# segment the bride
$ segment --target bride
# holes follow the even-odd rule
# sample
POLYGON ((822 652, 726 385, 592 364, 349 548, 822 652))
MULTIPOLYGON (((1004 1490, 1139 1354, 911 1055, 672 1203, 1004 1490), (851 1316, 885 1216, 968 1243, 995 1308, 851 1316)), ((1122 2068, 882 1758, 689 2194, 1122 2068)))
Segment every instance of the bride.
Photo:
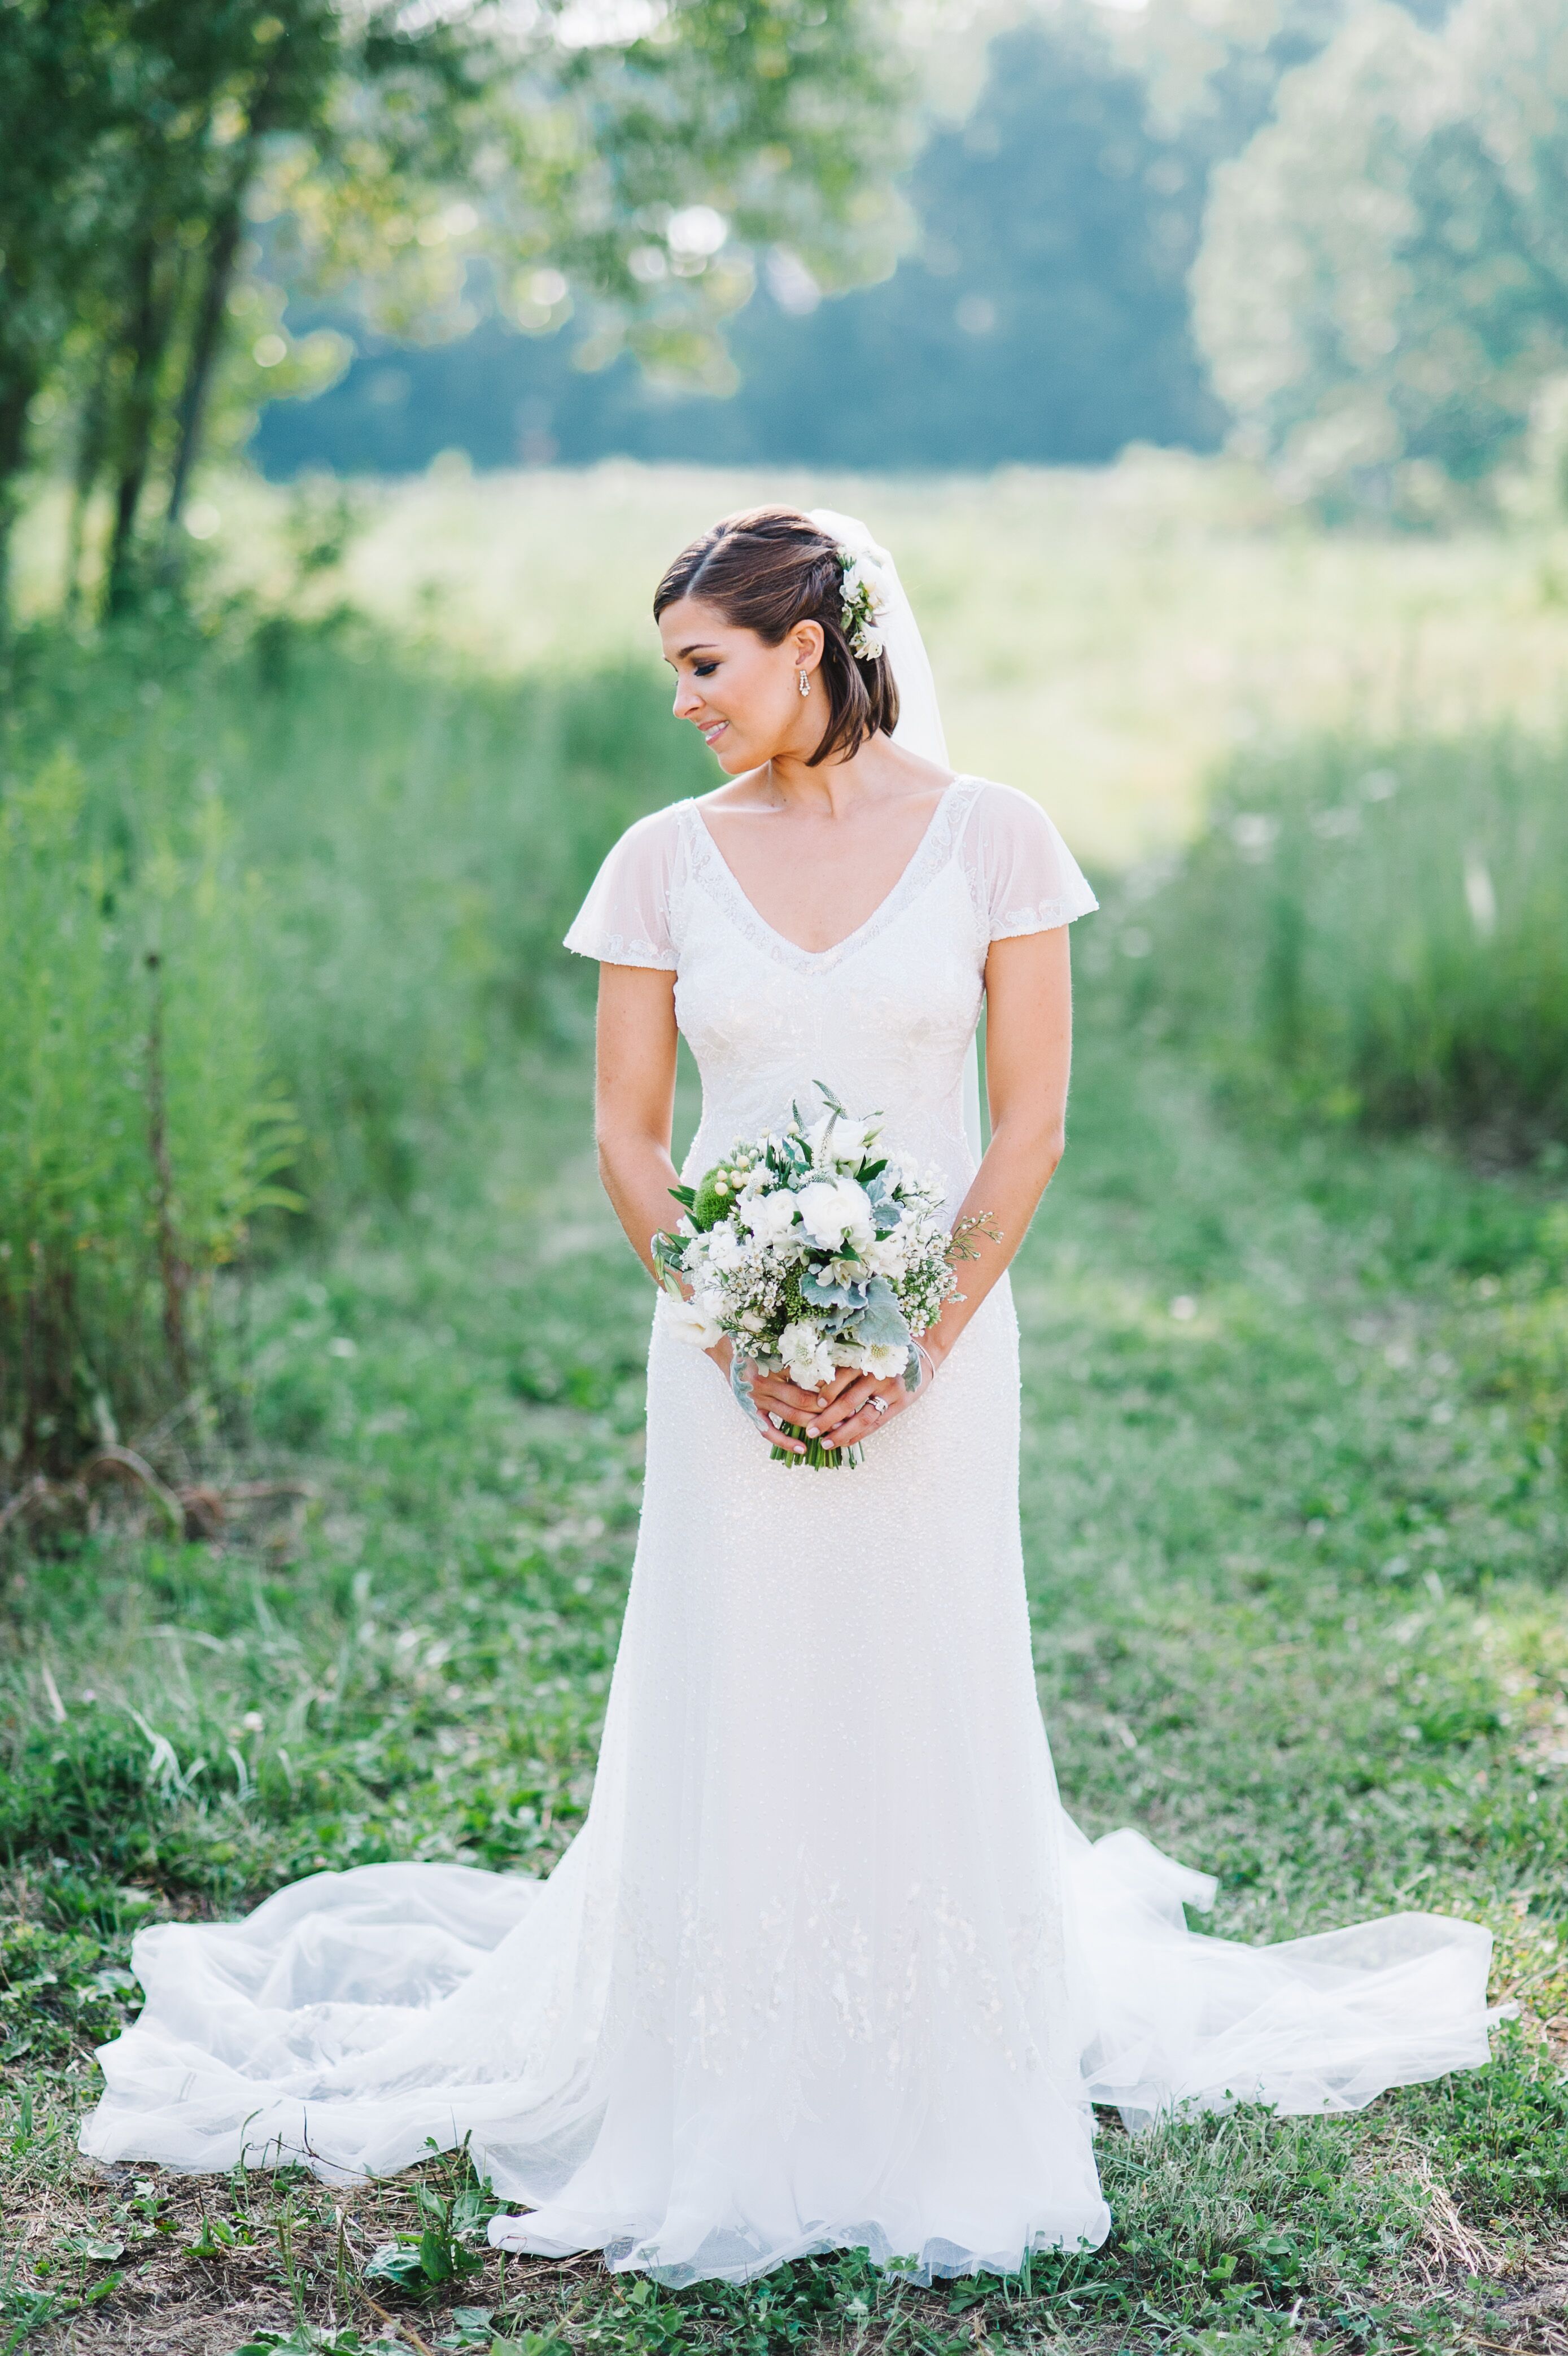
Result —
POLYGON ((332 2179, 392 2169, 463 2141, 514 2211, 490 2226, 503 2249, 558 2254, 589 2249, 670 2281, 747 2277, 800 2254, 854 2244, 930 2275, 1015 2268, 1030 2250, 1099 2244, 1111 2229, 1092 2153, 1096 2102, 1139 2124, 1171 2104, 1262 2100, 1287 2111, 1357 2109, 1383 2089, 1485 2062, 1488 1933, 1460 1920, 1408 1913, 1261 1950, 1193 1934, 1183 1907, 1207 1908, 1215 1885, 1124 1829, 1090 1845, 1060 1809, 1034 1685, 1017 1513, 1018 1355, 1006 1270, 1061 1152, 1070 1037, 1068 927, 1096 903, 1048 819, 1025 794, 950 770, 923 648, 890 561, 850 519, 771 508, 727 519, 675 560, 655 601, 678 715, 697 726, 730 782, 636 824, 607 858, 567 943, 601 962, 597 1127, 603 1177, 635 1251, 671 1220, 671 1124, 678 1031, 696 1053, 704 1097, 688 1177, 827 1084, 854 1112, 882 1112, 888 1143, 943 1174, 950 1215, 986 1215, 961 1290, 925 1336, 919 1385, 849 1375, 811 1392, 690 1346, 661 1310, 650 1344, 647 1477, 640 1535, 589 1815, 548 1880, 432 1864, 379 1865, 302 1880, 235 1925, 159 1925, 135 1942, 145 2010, 102 2056, 108 2089, 82 2132, 89 2154, 200 2170, 298 2158, 332 2179), (772 1458, 780 1421, 867 1446, 862 1466, 832 1478, 772 1458), (992 1140, 980 1158, 972 1042, 983 1003, 992 1140))

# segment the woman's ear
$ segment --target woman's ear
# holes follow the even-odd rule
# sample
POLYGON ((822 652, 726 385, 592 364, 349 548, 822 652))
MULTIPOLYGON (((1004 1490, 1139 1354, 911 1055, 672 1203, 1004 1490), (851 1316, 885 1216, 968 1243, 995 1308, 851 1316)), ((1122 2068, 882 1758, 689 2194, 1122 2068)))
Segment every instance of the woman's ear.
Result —
POLYGON ((788 634, 792 660, 798 668, 811 671, 820 665, 825 642, 825 634, 821 624, 813 620, 802 620, 788 634))

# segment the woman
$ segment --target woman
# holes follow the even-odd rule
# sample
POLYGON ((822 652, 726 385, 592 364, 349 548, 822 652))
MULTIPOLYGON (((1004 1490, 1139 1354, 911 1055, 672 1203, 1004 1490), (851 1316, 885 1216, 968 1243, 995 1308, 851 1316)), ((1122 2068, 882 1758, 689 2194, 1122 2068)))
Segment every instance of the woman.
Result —
POLYGON ((849 519, 772 508, 719 524, 676 560, 655 602, 679 715, 698 727, 731 782, 639 823, 613 851, 567 940, 601 962, 597 1129, 606 1185, 639 1256, 671 1217, 671 1119, 678 1030, 697 1054, 704 1100, 689 1176, 825 1082, 853 1112, 882 1112, 888 1143, 943 1174, 951 1214, 985 1219, 958 1298, 925 1336, 919 1386, 848 1375, 814 1391, 689 1347, 661 1313, 650 1347, 648 1472, 639 1542, 590 1814, 546 1883, 426 1864, 367 1868, 295 1884, 237 1926, 159 1926, 136 1942, 146 2010, 103 2058, 109 2090, 83 2134, 89 2152, 203 2169, 301 2155, 324 2176, 391 2169, 467 2136, 499 2192, 530 2207, 491 2226, 504 2248, 556 2254, 591 2248, 671 2280, 746 2276, 802 2252, 854 2244, 930 2274, 1015 2267, 1030 2249, 1099 2243, 1110 2228, 1090 2148, 1096 2100, 1136 2121, 1174 2102, 1263 2097, 1290 2111, 1361 2106, 1381 2089, 1486 2060, 1487 1933, 1442 1917, 1408 1915, 1261 1951, 1193 1936, 1182 1912, 1214 1888, 1125 1830, 1090 1847, 1060 1811, 1034 1688, 1017 1515, 1018 1347, 1005 1271, 1061 1151, 1070 1032, 1067 925, 1095 902, 1047 819, 1024 796, 949 769, 922 648, 890 562, 849 519), (831 1478, 773 1460, 781 1423, 866 1449, 859 1469, 831 1478), (983 1001, 993 1140, 980 1162, 963 1102, 983 1001))

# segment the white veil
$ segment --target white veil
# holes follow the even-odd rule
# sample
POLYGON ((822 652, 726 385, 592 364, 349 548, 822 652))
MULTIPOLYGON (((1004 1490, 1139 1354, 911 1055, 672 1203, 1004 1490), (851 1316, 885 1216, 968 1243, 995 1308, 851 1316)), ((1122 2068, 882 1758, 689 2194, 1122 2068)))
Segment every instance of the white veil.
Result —
MULTIPOLYGON (((898 691, 900 717, 893 733, 895 743, 946 769, 950 766, 931 667, 912 607, 890 554, 874 540, 864 522, 826 508, 809 510, 809 519, 851 554, 873 575, 880 606, 877 626, 898 691)), ((966 1134, 977 1163, 983 1152, 977 1049, 972 1041, 965 1067, 963 1113, 966 1134)))

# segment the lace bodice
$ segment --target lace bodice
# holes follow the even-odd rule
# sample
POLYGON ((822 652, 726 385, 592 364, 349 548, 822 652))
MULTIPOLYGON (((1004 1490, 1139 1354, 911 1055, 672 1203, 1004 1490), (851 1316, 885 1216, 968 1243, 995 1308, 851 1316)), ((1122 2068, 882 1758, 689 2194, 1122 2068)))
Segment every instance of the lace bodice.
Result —
POLYGON ((843 941, 817 953, 787 940, 758 915, 725 862, 695 801, 683 801, 638 822, 613 848, 565 941, 570 949, 601 960, 673 971, 677 1021, 694 1054, 703 1083, 703 1118, 685 1166, 700 1171, 735 1142, 786 1118, 791 1099, 823 1080, 854 1110, 880 1110, 897 1146, 940 1169, 955 1200, 973 1172, 962 1120, 963 1066, 981 1011, 986 955, 993 940, 1059 926, 1098 905, 1048 817, 1021 792, 963 776, 948 787, 913 857, 877 910, 843 941))

